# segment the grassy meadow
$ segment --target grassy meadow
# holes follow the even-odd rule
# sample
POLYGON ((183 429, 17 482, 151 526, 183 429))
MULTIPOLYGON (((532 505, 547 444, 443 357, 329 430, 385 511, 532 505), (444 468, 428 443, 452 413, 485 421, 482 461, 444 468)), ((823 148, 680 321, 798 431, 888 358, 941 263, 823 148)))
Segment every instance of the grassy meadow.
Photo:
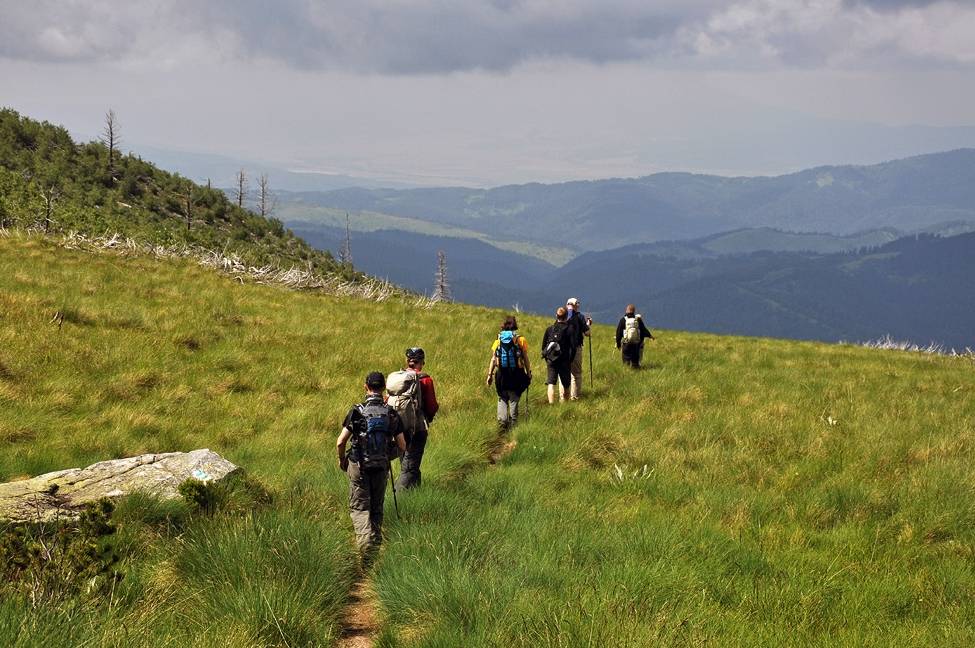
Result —
MULTIPOLYGON (((493 465, 488 459, 502 443, 494 426, 495 392, 482 384, 489 348, 503 313, 459 304, 420 310, 403 301, 372 302, 235 282, 191 262, 63 250, 42 239, 13 233, 0 237, 0 479, 8 480, 126 455, 210 447, 241 466, 273 495, 271 502, 203 517, 181 504, 130 497, 115 512, 122 579, 109 595, 35 601, 16 589, 0 587, 0 644, 18 646, 319 646, 336 642, 339 616, 358 573, 346 507, 347 480, 335 465, 333 445, 343 414, 360 395, 366 371, 396 369, 405 346, 423 345, 443 408, 430 433, 422 489, 399 496, 402 520, 387 508, 387 543, 371 577, 380 605, 380 646, 971 645, 975 640, 975 368, 970 360, 787 341, 662 332, 648 350, 646 371, 630 372, 618 361, 609 327, 595 327, 595 386, 580 402, 548 407, 540 378, 530 391, 528 415, 513 433, 514 449, 493 465)), ((535 353, 547 319, 526 316, 519 322, 535 353)))

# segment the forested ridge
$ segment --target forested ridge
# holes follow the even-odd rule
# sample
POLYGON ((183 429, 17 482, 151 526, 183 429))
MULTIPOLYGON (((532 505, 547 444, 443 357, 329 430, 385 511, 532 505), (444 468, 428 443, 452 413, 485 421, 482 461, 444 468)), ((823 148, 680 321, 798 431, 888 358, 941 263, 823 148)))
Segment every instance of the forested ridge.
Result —
POLYGON ((12 109, 0 109, 0 228, 35 228, 51 233, 66 232, 134 238, 148 244, 166 246, 194 246, 225 253, 253 265, 298 266, 320 273, 342 273, 353 279, 353 273, 336 262, 329 253, 313 249, 274 218, 260 216, 230 200, 223 192, 163 170, 133 154, 121 154, 117 147, 120 137, 116 121, 110 138, 77 144, 64 127, 23 117, 12 109))

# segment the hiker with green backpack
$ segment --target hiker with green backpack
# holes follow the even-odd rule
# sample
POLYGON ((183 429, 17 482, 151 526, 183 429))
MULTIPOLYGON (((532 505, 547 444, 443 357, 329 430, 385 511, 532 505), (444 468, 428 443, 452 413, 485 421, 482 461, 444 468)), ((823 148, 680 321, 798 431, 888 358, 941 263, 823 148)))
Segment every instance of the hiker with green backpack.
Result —
POLYGON ((388 404, 395 409, 402 422, 406 441, 406 450, 401 459, 401 471, 396 483, 397 489, 408 489, 421 485, 421 472, 420 467, 428 435, 429 425, 433 420, 439 409, 433 381, 430 376, 422 371, 425 364, 425 351, 419 347, 412 347, 406 350, 406 367, 402 370, 391 373, 386 379, 386 388, 389 395, 388 404))
POLYGON ((382 394, 386 382, 381 372, 371 372, 365 379, 366 396, 363 402, 353 407, 346 416, 336 445, 340 469, 348 473, 350 485, 349 507, 356 537, 356 542, 364 561, 369 561, 381 543, 385 492, 390 466, 390 455, 407 450, 400 419, 396 412, 386 404, 382 394), (352 448, 347 451, 346 446, 350 440, 352 448))
POLYGON ((635 304, 628 304, 624 315, 619 321, 616 331, 616 347, 621 350, 623 363, 635 369, 639 369, 641 360, 644 339, 655 339, 644 323, 641 315, 636 313, 635 304))
POLYGON ((516 424, 519 413, 519 402, 523 392, 527 390, 532 378, 527 343, 524 337, 517 333, 517 319, 513 316, 506 316, 497 339, 493 342, 491 357, 487 371, 486 383, 489 387, 493 381, 498 395, 497 418, 499 430, 503 432, 507 431, 516 424))

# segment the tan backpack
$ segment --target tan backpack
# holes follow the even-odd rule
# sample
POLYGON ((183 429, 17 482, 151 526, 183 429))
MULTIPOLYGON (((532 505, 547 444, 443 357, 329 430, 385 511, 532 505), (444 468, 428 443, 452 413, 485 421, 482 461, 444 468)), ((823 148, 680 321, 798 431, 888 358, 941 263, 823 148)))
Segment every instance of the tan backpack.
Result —
POLYGON ((426 429, 426 420, 422 410, 422 392, 420 386, 420 379, 423 375, 410 370, 401 370, 392 373, 387 377, 386 388, 389 395, 388 405, 396 411, 400 418, 403 425, 405 436, 409 439, 417 432, 426 429))

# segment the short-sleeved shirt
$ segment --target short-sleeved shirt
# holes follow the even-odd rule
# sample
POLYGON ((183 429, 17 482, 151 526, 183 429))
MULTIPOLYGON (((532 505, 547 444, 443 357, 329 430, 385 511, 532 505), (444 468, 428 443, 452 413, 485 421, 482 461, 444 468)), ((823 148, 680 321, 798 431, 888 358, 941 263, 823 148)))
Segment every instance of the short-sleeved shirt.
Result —
MULTIPOLYGON (((514 337, 515 342, 519 347, 521 349, 522 355, 518 360, 518 368, 524 368, 524 358, 527 357, 528 351, 528 347, 526 339, 522 336, 516 333, 514 337)), ((496 355, 498 349, 500 345, 500 339, 495 339, 492 345, 492 355, 496 355)))
MULTIPOLYGON (((343 427, 348 429, 353 432, 353 438, 355 438, 356 426, 357 422, 365 420, 359 409, 359 405, 350 409, 343 422, 343 427)), ((393 408, 387 406, 389 414, 389 429, 390 439, 394 441, 396 436, 402 433, 402 424, 399 416, 393 408)), ((385 405, 385 402, 381 396, 375 395, 370 395, 363 401, 362 405, 385 405)))

